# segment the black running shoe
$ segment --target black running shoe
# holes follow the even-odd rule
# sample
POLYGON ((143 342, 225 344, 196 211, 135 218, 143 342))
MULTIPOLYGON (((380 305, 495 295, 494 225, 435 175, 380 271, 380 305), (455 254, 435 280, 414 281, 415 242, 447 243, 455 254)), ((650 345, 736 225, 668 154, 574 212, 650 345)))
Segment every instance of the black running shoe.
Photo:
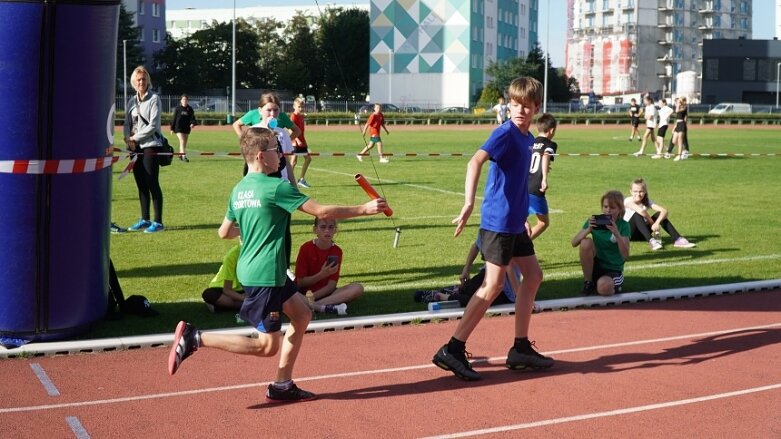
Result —
POLYGON ((273 384, 269 384, 266 395, 266 401, 269 403, 288 403, 309 401, 317 398, 316 394, 300 389, 293 383, 290 388, 286 390, 278 390, 274 388, 273 384))
POLYGON ((184 321, 180 321, 176 328, 172 346, 169 354, 168 365, 169 374, 174 375, 183 361, 198 349, 196 337, 198 332, 196 328, 190 324, 184 321))
POLYGON ((535 370, 546 369, 552 367, 554 363, 554 359, 539 354, 534 348, 534 343, 529 343, 520 351, 513 346, 509 350, 506 361, 506 368, 513 370, 524 370, 528 369, 535 370))
POLYGON ((584 283, 583 287, 581 291, 581 295, 588 296, 588 295, 592 295, 596 293, 596 287, 593 281, 584 281, 584 283))
POLYGON ((452 371, 457 377, 467 381, 479 380, 482 376, 473 370, 468 358, 468 357, 472 355, 466 352, 456 353, 449 352, 447 343, 437 351, 432 360, 434 364, 444 370, 452 371))

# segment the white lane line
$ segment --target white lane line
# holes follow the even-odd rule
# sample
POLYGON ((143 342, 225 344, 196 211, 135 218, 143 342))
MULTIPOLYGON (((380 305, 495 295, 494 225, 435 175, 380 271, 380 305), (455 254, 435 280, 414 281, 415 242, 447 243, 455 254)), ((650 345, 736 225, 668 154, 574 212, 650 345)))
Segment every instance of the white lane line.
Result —
POLYGON ((70 417, 66 417, 66 421, 77 439, 90 439, 90 436, 86 430, 80 422, 77 417, 73 416, 68 416, 70 417))
POLYGON ((781 389, 781 383, 716 394, 707 395, 694 398, 670 401, 659 403, 601 412, 590 413, 586 414, 511 425, 433 436, 426 437, 421 439, 445 439, 469 437, 488 434, 507 432, 586 420, 623 415, 667 408, 741 396, 756 393, 781 389))
MULTIPOLYGON (((111 404, 156 399, 238 390, 267 386, 270 382, 260 382, 182 391, 142 395, 100 400, 91 400, 79 402, 19 407, 0 408, 0 414, 37 411, 111 404)), ((661 338, 631 341, 627 342, 544 352, 542 354, 549 355, 598 350, 672 341, 683 339, 729 334, 735 332, 758 330, 781 327, 781 322, 764 325, 730 329, 701 333, 690 334, 661 338)), ((346 378, 358 376, 385 374, 435 368, 434 364, 425 364, 391 368, 367 370, 296 378, 295 381, 314 381, 346 378)), ((497 357, 473 361, 473 363, 485 363, 496 360, 504 360, 505 357, 497 357)))
POLYGON ((30 366, 38 379, 46 390, 49 396, 60 396, 60 393, 54 384, 50 379, 46 373, 41 365, 37 363, 31 363, 30 366))

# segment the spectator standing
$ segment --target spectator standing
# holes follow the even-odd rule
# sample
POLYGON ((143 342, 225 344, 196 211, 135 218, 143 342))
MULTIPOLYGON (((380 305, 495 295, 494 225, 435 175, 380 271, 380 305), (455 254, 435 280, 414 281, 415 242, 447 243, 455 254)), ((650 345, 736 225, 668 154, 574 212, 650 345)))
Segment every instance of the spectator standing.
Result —
POLYGON ((381 103, 374 103, 374 112, 369 117, 362 130, 362 135, 366 135, 367 128, 370 132, 370 138, 369 142, 360 152, 357 156, 358 161, 362 161, 364 155, 368 153, 376 144, 380 158, 379 163, 388 163, 389 159, 383 155, 382 144, 382 140, 380 136, 380 128, 384 129, 387 135, 389 132, 385 124, 384 116, 381 110, 381 103))
POLYGON ((179 142, 180 161, 189 162, 186 152, 187 143, 191 130, 198 124, 193 109, 189 104, 189 95, 183 94, 180 100, 180 104, 176 106, 170 127, 172 132, 176 134, 179 142))
POLYGON ((641 141, 641 137, 638 129, 641 117, 643 113, 642 107, 638 104, 636 99, 632 98, 630 101, 630 105, 628 111, 630 118, 631 129, 629 139, 630 143, 635 138, 639 141, 641 141))
POLYGON ((644 110, 644 114, 646 122, 646 129, 643 136, 640 150, 632 155, 639 157, 643 155, 648 141, 650 141, 655 144, 654 129, 655 131, 657 112, 653 100, 650 95, 647 95, 644 100, 645 105, 644 110))
POLYGON ((496 119, 499 126, 507 120, 508 107, 503 96, 498 99, 498 103, 491 109, 496 113, 496 119))
POLYGON ((534 141, 529 176, 529 215, 536 215, 537 222, 531 230, 530 237, 533 240, 544 232, 550 226, 549 211, 546 195, 548 188, 548 176, 551 168, 551 164, 557 151, 557 144, 552 141, 557 129, 557 121, 551 114, 545 113, 537 120, 538 137, 534 141))
POLYGON ((662 152, 664 149, 664 140, 668 126, 670 116, 675 112, 672 108, 668 106, 665 99, 661 99, 659 102, 658 117, 658 128, 655 146, 656 152, 651 158, 656 159, 662 158, 662 152))
POLYGON ((149 73, 143 66, 137 66, 132 73, 130 79, 131 83, 137 94, 128 100, 126 107, 124 130, 124 140, 128 148, 138 157, 133 167, 133 174, 137 186, 141 211, 141 219, 127 230, 136 231, 144 229, 144 233, 153 233, 163 231, 163 195, 159 180, 159 155, 162 151, 161 116, 161 103, 158 95, 151 92, 152 85, 149 73), (154 220, 150 222, 150 200, 153 205, 154 211, 154 220))

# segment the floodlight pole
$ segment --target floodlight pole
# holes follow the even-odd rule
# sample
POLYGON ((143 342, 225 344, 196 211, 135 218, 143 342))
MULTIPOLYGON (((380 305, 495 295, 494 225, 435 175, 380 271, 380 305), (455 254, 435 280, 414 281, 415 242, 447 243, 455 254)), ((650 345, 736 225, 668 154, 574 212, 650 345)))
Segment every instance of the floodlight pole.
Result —
POLYGON ((776 103, 775 105, 777 109, 779 106, 779 83, 781 79, 781 62, 777 62, 777 68, 776 89, 776 103))
POLYGON ((545 59, 544 82, 544 90, 543 105, 542 112, 545 113, 547 112, 548 91, 548 79, 549 61, 550 39, 549 35, 550 13, 550 0, 547 0, 546 25, 546 42, 545 59))
POLYGON ((232 32, 232 71, 231 94, 231 109, 232 121, 235 117, 236 109, 236 39, 236 0, 233 0, 233 9, 232 32))
POLYGON ((123 101, 123 111, 126 110, 127 100, 127 80, 128 82, 127 73, 127 63, 126 48, 126 44, 127 40, 123 38, 123 82, 124 86, 123 101))

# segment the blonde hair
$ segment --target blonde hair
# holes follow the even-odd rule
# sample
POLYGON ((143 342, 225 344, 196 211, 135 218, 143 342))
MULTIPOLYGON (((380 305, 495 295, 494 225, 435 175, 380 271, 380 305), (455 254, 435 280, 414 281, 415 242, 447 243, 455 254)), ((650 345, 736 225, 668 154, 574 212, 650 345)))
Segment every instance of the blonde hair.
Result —
POLYGON ((247 163, 253 162, 255 157, 259 151, 269 150, 270 140, 276 137, 274 132, 266 128, 258 127, 250 127, 243 132, 240 138, 240 145, 243 157, 247 163))
POLYGON ((131 74, 130 81, 133 88, 138 92, 137 85, 136 87, 135 80, 137 74, 142 74, 146 77, 146 81, 148 85, 148 90, 153 89, 152 84, 151 77, 149 73, 144 66, 140 65, 135 68, 131 74))
POLYGON ((650 207, 650 203, 648 193, 647 185, 645 181, 642 177, 638 177, 633 180, 631 185, 630 186, 630 191, 632 185, 640 185, 642 188, 644 192, 644 196, 641 202, 644 206, 650 207))
POLYGON ((624 200, 624 196, 620 191, 616 190, 612 190, 605 193, 601 198, 600 203, 600 208, 607 201, 610 206, 619 209, 619 218, 623 217, 625 213, 624 200))
POLYGON ((510 84, 507 91, 510 99, 520 104, 533 104, 539 107, 543 98, 543 85, 537 80, 530 77, 520 77, 513 80, 510 84))
POLYGON ((295 104, 301 104, 303 105, 305 101, 302 97, 296 97, 293 102, 295 104))

